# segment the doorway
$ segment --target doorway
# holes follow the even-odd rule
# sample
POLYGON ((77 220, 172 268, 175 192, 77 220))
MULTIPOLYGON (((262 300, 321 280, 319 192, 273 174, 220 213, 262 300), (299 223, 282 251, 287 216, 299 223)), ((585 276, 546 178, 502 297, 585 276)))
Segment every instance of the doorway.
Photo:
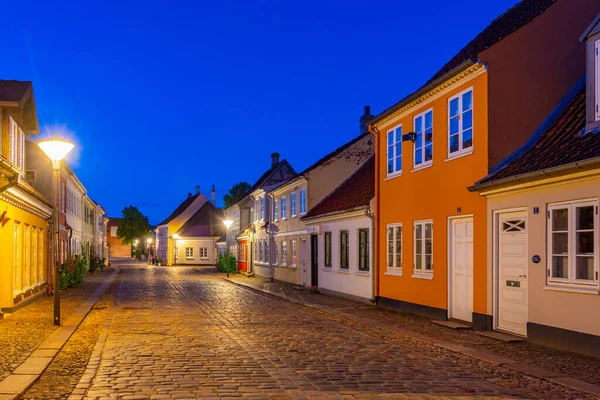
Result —
POLYGON ((312 233, 311 238, 311 286, 318 287, 318 235, 312 233))

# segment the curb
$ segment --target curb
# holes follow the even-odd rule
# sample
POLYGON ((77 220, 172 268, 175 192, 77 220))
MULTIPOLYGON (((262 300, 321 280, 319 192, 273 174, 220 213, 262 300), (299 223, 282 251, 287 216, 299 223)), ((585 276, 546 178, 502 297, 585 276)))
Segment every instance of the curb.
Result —
POLYGON ((31 387, 40 377, 83 321, 96 303, 120 271, 119 267, 114 270, 96 289, 67 319, 64 323, 48 336, 48 338, 29 355, 26 360, 9 375, 4 380, 0 381, 0 400, 12 400, 17 398, 31 387))
POLYGON ((277 293, 265 291, 215 274, 194 269, 198 272, 214 276, 240 287, 250 290, 256 293, 276 297, 292 303, 298 304, 344 318, 392 333, 400 335, 450 351, 499 366, 542 380, 554 383, 575 390, 589 393, 598 396, 600 395, 600 386, 567 376, 562 373, 551 371, 524 363, 505 357, 496 355, 486 351, 451 343, 430 337, 398 327, 367 318, 357 317, 351 314, 338 311, 332 308, 288 298, 277 293))

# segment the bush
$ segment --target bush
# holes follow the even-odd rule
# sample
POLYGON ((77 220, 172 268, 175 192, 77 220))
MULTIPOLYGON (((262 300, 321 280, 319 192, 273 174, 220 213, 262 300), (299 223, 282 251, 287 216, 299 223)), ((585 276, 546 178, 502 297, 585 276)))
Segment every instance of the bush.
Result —
POLYGON ((87 260, 85 255, 82 256, 77 255, 73 256, 69 256, 65 262, 62 265, 60 277, 60 283, 61 289, 64 289, 72 287, 77 287, 83 285, 83 279, 86 274, 88 269, 87 264, 87 260))
POLYGON ((105 266, 106 259, 105 258, 101 258, 97 256, 95 249, 92 248, 90 252, 90 273, 94 273, 99 270, 103 270, 105 266))
POLYGON ((141 250, 135 250, 135 257, 137 260, 141 260, 142 256, 141 250))
POLYGON ((237 261, 235 256, 231 253, 224 253, 226 254, 222 254, 219 258, 219 262, 217 265, 217 270, 220 272, 227 272, 229 266, 229 272, 231 273, 236 271, 237 265, 237 261))

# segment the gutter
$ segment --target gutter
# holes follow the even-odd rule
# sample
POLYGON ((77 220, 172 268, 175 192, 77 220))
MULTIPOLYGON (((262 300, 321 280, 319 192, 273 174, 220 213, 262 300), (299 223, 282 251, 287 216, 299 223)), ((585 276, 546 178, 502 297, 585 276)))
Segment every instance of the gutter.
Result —
MULTIPOLYGON (((380 151, 377 151, 379 148, 381 140, 378 129, 372 125, 370 123, 367 128, 369 132, 373 134, 375 138, 375 193, 374 202, 375 208, 374 223, 374 227, 380 227, 380 186, 379 182, 380 170, 380 151)), ((374 250, 373 262, 374 266, 373 270, 373 275, 377 274, 377 276, 373 278, 373 298, 376 305, 379 297, 379 289, 380 285, 379 278, 379 271, 374 267, 379 264, 380 252, 375 249, 380 249, 380 232, 378 228, 377 230, 374 230, 374 241, 373 252, 374 250)))
POLYGON ((576 172, 600 168, 600 157, 596 157, 589 159, 571 163, 532 172, 520 174, 487 182, 480 184, 476 184, 467 188, 471 192, 479 191, 480 192, 488 189, 501 188, 524 183, 532 182, 538 180, 565 175, 576 172))
POLYGON ((299 219, 302 221, 309 221, 330 216, 338 215, 341 214, 348 213, 364 209, 370 207, 367 205, 362 205, 364 206, 359 206, 349 209, 333 211, 328 213, 321 214, 313 216, 306 216, 299 219))
MULTIPOLYGON (((372 244, 371 249, 373 255, 372 260, 373 258, 373 265, 371 274, 371 297, 370 302, 377 304, 377 299, 375 296, 375 275, 376 271, 375 246, 372 244)), ((371 221, 371 232, 372 232, 371 236, 374 243, 375 229, 375 215, 368 205, 365 210, 365 214, 371 221)))

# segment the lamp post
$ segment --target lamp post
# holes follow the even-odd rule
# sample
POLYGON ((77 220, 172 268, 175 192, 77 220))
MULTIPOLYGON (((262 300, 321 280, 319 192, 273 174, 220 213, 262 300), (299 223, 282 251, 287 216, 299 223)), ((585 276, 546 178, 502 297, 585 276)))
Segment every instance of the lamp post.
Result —
POLYGON ((74 144, 58 138, 51 139, 43 141, 38 144, 42 151, 49 157, 52 162, 53 172, 53 178, 55 182, 54 189, 54 194, 53 198, 55 199, 53 218, 54 231, 55 237, 53 241, 54 248, 53 255, 54 267, 53 272, 54 276, 53 283, 54 317, 54 325, 60 325, 60 270, 57 252, 59 247, 59 221, 60 177, 60 164, 63 158, 74 148, 74 144))
POLYGON ((177 240, 181 237, 176 233, 175 233, 171 236, 174 242, 173 251, 173 261, 174 259, 173 265, 176 265, 177 259, 177 249, 178 251, 177 244, 177 240))
POLYGON ((148 264, 150 264, 150 252, 152 244, 152 238, 148 238, 147 241, 147 247, 148 264))
POLYGON ((228 219, 226 219, 222 221, 226 228, 226 266, 227 276, 229 279, 229 267, 230 269, 229 262, 229 244, 228 237, 227 239, 229 229, 233 223, 233 221, 228 219))

